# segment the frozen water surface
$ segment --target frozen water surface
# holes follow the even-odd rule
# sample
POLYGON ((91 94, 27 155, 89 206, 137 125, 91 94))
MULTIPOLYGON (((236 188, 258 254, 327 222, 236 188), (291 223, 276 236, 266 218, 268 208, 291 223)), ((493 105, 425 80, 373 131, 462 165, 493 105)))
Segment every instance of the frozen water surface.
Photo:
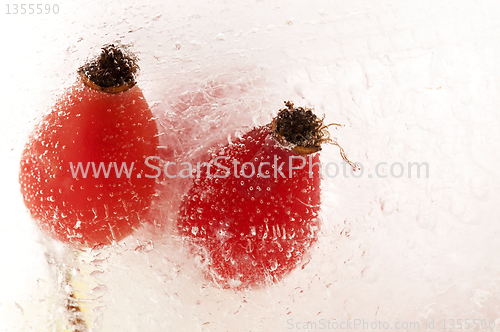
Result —
MULTIPOLYGON (((276 331, 323 328, 353 329, 378 331, 387 328, 416 331, 452 329, 474 330, 474 318, 480 329, 500 332, 500 255, 499 185, 500 49, 499 4, 495 1, 318 1, 308 2, 266 1, 239 2, 203 1, 146 3, 126 1, 111 3, 92 1, 58 2, 59 14, 8 15, 5 3, 2 8, 2 61, 1 164, 3 217, 0 226, 0 262, 2 269, 0 292, 0 331, 56 331, 63 322, 64 273, 68 273, 89 300, 80 300, 85 320, 94 321, 92 331, 276 331), (188 256, 181 240, 168 235, 178 207, 178 196, 163 200, 155 218, 156 230, 146 229, 114 246, 77 253, 41 236, 23 205, 17 180, 19 159, 28 134, 57 97, 76 80, 75 70, 104 44, 117 41, 130 44, 141 60, 141 73, 138 82, 163 128, 163 157, 198 161, 208 147, 224 143, 253 126, 266 124, 287 99, 313 108, 328 121, 346 125, 332 131, 351 159, 363 164, 364 174, 358 179, 349 172, 323 180, 322 231, 308 263, 276 285, 257 290, 235 292, 218 288, 204 281, 197 262, 188 256), (408 177, 408 162, 428 163, 430 176, 408 177), (376 165, 386 162, 378 170, 388 177, 376 177, 376 165)), ((321 155, 323 163, 342 162, 336 146, 326 146, 321 155)), ((180 181, 164 184, 175 194, 181 194, 188 184, 180 181)))

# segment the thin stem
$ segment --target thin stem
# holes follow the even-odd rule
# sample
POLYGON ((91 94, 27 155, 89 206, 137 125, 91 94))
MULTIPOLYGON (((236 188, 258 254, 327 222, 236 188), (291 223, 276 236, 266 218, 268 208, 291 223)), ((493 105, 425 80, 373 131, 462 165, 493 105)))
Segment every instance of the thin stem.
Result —
POLYGON ((326 137, 322 140, 326 143, 328 143, 339 147, 340 151, 340 154, 343 160, 345 160, 353 169, 354 170, 360 170, 360 167, 356 164, 352 162, 348 159, 344 150, 340 145, 335 138, 333 140, 330 136, 330 134, 328 130, 326 130, 328 127, 333 126, 343 127, 344 125, 343 124, 335 123, 330 123, 330 124, 322 126, 321 130, 322 130, 326 137))
POLYGON ((338 146, 340 150, 340 154, 343 160, 345 160, 353 169, 354 170, 360 170, 360 167, 356 164, 352 162, 348 159, 344 150, 339 144, 336 140, 329 139, 329 142, 330 144, 338 146))

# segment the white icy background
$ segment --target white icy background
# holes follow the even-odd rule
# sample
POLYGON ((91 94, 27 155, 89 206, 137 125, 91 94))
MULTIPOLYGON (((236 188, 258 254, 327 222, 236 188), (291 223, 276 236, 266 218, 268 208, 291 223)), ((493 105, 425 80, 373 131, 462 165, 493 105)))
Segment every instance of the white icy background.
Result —
MULTIPOLYGON (((266 1, 258 2, 202 1, 149 3, 126 1, 115 2, 93 1, 58 1, 60 12, 55 15, 5 15, 6 7, 1 8, 2 79, 0 164, 2 217, 0 224, 0 331, 45 331, 55 291, 38 232, 24 207, 17 182, 18 162, 28 133, 59 94, 75 80, 74 70, 105 43, 120 40, 131 44, 142 60, 139 83, 159 118, 174 122, 180 151, 191 157, 213 142, 224 142, 226 136, 268 121, 285 100, 314 108, 329 121, 346 124, 333 132, 350 157, 365 166, 363 179, 337 177, 323 181, 323 233, 311 254, 312 262, 277 285, 263 290, 233 293, 207 286, 176 242, 167 239, 134 252, 135 238, 110 251, 101 278, 104 305, 97 330, 146 331, 287 331, 292 322, 364 320, 370 322, 422 322, 435 320, 437 330, 444 319, 496 319, 496 331, 500 331, 500 222, 499 218, 500 80, 500 10, 498 1, 386 1, 266 1), (400 162, 407 166, 407 161, 429 163, 430 178, 367 178, 378 162, 400 162), (183 113, 173 107, 181 99, 188 100, 198 92, 205 95, 204 103, 191 102, 192 107, 183 113), (219 95, 210 94, 210 85, 222 88, 219 95)), ((323 163, 340 161, 337 147, 327 146, 322 153, 323 163)))

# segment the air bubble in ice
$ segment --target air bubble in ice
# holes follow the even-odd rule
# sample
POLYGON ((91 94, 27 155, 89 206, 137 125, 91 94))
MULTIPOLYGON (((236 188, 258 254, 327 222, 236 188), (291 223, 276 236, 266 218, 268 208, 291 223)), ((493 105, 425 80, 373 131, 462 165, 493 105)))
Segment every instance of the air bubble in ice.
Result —
POLYGON ((273 261, 270 266, 270 271, 275 271, 278 267, 278 263, 275 261, 273 261))

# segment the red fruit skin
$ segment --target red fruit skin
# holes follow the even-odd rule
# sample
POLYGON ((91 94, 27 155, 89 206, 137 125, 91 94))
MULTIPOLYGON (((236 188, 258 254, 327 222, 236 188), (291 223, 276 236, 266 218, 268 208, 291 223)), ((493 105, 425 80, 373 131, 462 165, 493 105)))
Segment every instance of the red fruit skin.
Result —
MULTIPOLYGON (((298 157, 291 160, 293 167, 298 167, 302 165, 299 155, 278 143, 270 132, 270 127, 264 126, 253 130, 235 142, 225 147, 210 159, 212 175, 224 176, 228 174, 221 166, 229 167, 232 173, 226 178, 207 177, 207 167, 202 168, 199 176, 183 201, 177 226, 179 232, 190 244, 193 254, 199 256, 206 265, 205 274, 207 278, 215 281, 224 288, 242 289, 256 287, 277 282, 297 267, 303 260, 304 255, 317 240, 317 235, 320 228, 318 213, 320 206, 320 177, 318 165, 314 166, 309 177, 309 165, 319 164, 319 153, 302 156, 306 163, 301 170, 293 170, 291 179, 289 176, 290 156, 298 157), (235 178, 233 161, 239 161, 238 172, 244 162, 252 162, 257 173, 260 162, 268 162, 273 166, 275 155, 278 167, 284 161, 282 171, 287 178, 283 178, 278 172, 274 177, 274 169, 268 165, 262 166, 262 174, 271 176, 267 178, 256 176, 246 178, 238 174, 239 178, 235 178), (226 160, 218 160, 219 165, 213 164, 217 156, 228 156, 226 160)), ((251 168, 246 167, 247 175, 251 175, 251 168)))
POLYGON ((147 178, 145 174, 155 174, 145 164, 145 157, 158 155, 158 131, 155 121, 141 90, 136 85, 123 93, 111 94, 95 91, 80 82, 67 92, 50 113, 46 115, 32 134, 26 146, 21 159, 20 184, 25 204, 42 230, 62 242, 83 246, 93 246, 97 244, 107 244, 118 241, 131 233, 141 225, 141 220, 147 215, 149 207, 155 193, 155 178, 147 178), (95 162, 96 170, 102 161, 107 168, 110 162, 116 162, 119 170, 124 161, 129 168, 134 163, 132 175, 128 179, 124 171, 119 179, 113 167, 107 179, 101 171, 100 176, 94 178, 92 166, 89 166, 87 177, 83 177, 81 171, 74 179, 70 166, 71 161, 75 169, 80 161, 85 169, 88 162, 95 162))

